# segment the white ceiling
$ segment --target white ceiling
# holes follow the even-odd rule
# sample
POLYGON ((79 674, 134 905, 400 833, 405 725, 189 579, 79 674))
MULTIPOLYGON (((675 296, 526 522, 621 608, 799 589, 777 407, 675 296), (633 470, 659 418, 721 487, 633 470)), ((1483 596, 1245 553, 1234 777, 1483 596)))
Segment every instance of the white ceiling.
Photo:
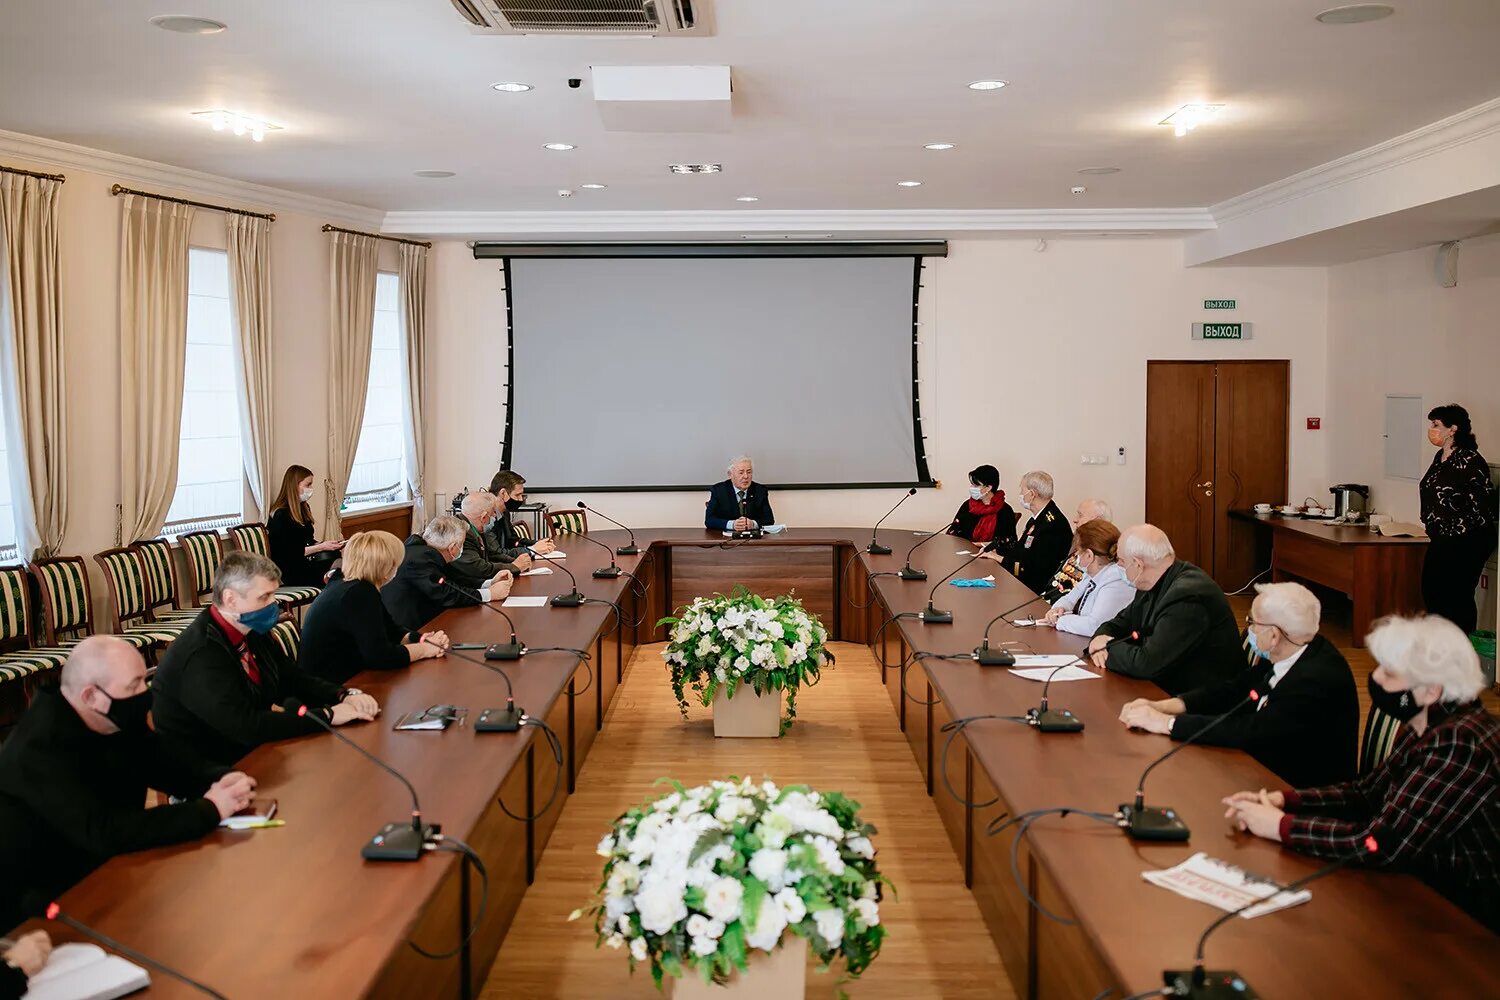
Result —
POLYGON ((1500 95, 1500 0, 1398 0, 1394 17, 1370 24, 1331 28, 1313 21, 1321 0, 715 0, 716 35, 696 40, 472 35, 447 0, 7 0, 0 22, 0 128, 390 211, 716 211, 1146 208, 1208 206, 1500 95), (568 90, 566 77, 587 77, 590 64, 730 64, 735 88, 733 127, 719 135, 605 133, 588 89, 568 90), (253 113, 285 126, 261 144, 210 131, 188 113, 218 106, 253 113), (1226 103, 1222 117, 1181 140, 1154 122, 1190 100, 1226 103), (230 30, 217 36, 181 36, 153 28, 147 18, 164 12, 222 19, 230 30), (722 175, 671 176, 667 162, 723 161, 722 175), (969 92, 968 81, 995 76, 1012 84, 998 93, 969 92), (489 87, 502 79, 533 83, 532 93, 502 96, 489 87), (555 191, 587 182, 610 185, 562 202, 555 191), (1114 176, 1081 178, 1076 170, 1097 164, 1124 168, 1114 176), (456 170, 449 180, 418 180, 419 169, 456 170), (568 154, 542 150, 548 140, 576 143, 568 154), (959 148, 935 154, 920 147, 940 139, 959 148), (925 181, 918 190, 897 188, 906 177, 925 181), (742 193, 760 197, 755 205, 736 205, 742 193))

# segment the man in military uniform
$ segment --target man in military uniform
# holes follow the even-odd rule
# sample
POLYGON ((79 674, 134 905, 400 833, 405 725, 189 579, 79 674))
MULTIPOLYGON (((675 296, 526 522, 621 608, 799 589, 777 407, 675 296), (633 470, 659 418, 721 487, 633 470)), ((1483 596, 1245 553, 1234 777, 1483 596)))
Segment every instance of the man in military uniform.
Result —
POLYGON ((1054 485, 1052 477, 1044 471, 1031 471, 1021 478, 1020 494, 1021 504, 1032 516, 1013 543, 998 548, 991 542, 992 551, 986 551, 986 557, 997 561, 1030 589, 1040 594, 1048 587, 1055 572, 1068 556, 1072 544, 1073 528, 1053 500, 1054 485))
MULTIPOLYGON (((1069 593, 1083 578, 1084 572, 1077 562, 1076 553, 1070 553, 1054 575, 1043 596, 1050 602, 1054 602, 1069 593)), ((1073 525, 1074 531, 1085 523, 1097 519, 1113 521, 1112 509, 1107 502, 1100 499, 1090 498, 1082 501, 1078 504, 1073 525)))

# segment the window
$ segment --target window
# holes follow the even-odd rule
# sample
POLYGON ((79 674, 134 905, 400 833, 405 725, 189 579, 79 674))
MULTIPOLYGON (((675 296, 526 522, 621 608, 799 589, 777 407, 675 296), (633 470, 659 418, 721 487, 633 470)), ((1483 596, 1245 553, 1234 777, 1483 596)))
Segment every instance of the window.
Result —
POLYGON ((7 414, 4 405, 0 402, 0 561, 9 562, 18 556, 16 548, 17 540, 11 485, 9 478, 9 457, 6 438, 7 428, 7 414))
POLYGON ((361 432, 345 498, 345 507, 395 502, 406 498, 404 456, 405 416, 402 387, 404 379, 401 345, 402 327, 399 275, 382 272, 377 275, 371 356, 361 432))
POLYGON ((169 534, 239 522, 243 505, 244 478, 239 425, 239 404, 231 332, 231 296, 226 252, 193 248, 189 253, 189 289, 183 401, 176 490, 166 518, 169 534))

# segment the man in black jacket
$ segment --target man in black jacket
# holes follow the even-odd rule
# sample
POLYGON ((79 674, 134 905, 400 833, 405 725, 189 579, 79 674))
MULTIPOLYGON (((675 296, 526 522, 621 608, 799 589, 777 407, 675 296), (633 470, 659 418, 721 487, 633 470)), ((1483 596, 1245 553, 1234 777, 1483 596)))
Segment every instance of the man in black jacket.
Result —
POLYGON ((729 464, 727 471, 729 478, 711 487, 710 497, 706 504, 705 525, 709 530, 732 531, 746 531, 774 524, 775 520, 766 488, 753 481, 753 462, 748 456, 741 456, 729 464))
POLYGON ((0 752, 0 918, 0 927, 12 927, 24 918, 20 905, 27 894, 55 897, 114 855, 193 840, 211 833, 220 821, 253 802, 256 782, 246 775, 181 753, 148 728, 152 699, 141 655, 119 637, 101 636, 85 638, 73 649, 62 671, 59 689, 42 689, 0 752), (146 809, 147 788, 177 795, 186 801, 146 809))
POLYGON ((1201 569, 1178 558, 1164 531, 1145 523, 1131 528, 1121 534, 1117 557, 1127 579, 1137 590, 1135 598, 1121 613, 1101 627, 1090 642, 1087 652, 1095 667, 1152 681, 1171 695, 1228 678, 1243 662, 1239 629, 1222 589, 1201 569), (1110 645, 1111 640, 1133 634, 1139 637, 1110 645))
POLYGON ((1295 788, 1322 787, 1355 778, 1360 707, 1350 665, 1334 645, 1317 633, 1321 612, 1320 602, 1305 586, 1291 582, 1259 585, 1246 627, 1252 662, 1237 675, 1166 700, 1136 699, 1123 707, 1119 720, 1129 727, 1167 735, 1180 742, 1202 734, 1199 743, 1243 749, 1295 788), (1230 717, 1209 728, 1220 715, 1234 710, 1230 717))
POLYGON ((392 619, 406 632, 420 632, 426 624, 446 609, 504 600, 509 594, 513 577, 509 571, 501 570, 488 579, 475 579, 453 565, 463 550, 466 529, 464 522, 450 515, 440 515, 428 522, 420 535, 414 534, 406 540, 404 557, 394 579, 381 589, 381 598, 392 619))
POLYGON ((1073 527, 1053 500, 1054 481, 1048 473, 1039 470, 1026 473, 1021 480, 1019 497, 1024 509, 1032 515, 1017 537, 1012 540, 991 542, 986 548, 986 557, 1000 562, 1003 567, 1030 589, 1039 594, 1049 587, 1054 576, 1067 559, 1072 546, 1073 527))
POLYGON ((556 541, 551 538, 534 538, 520 534, 510 516, 526 504, 525 479, 511 470, 499 470, 492 480, 489 492, 495 499, 495 519, 486 532, 492 548, 498 549, 502 558, 511 562, 521 553, 533 557, 547 555, 556 550, 556 541))
POLYGON ((154 715, 157 731, 207 759, 232 764, 263 743, 323 732, 317 721, 280 709, 285 699, 296 698, 333 725, 375 718, 379 710, 376 700, 355 689, 346 689, 301 671, 269 635, 280 614, 273 597, 280 580, 279 570, 269 559, 246 551, 227 555, 215 575, 211 603, 168 648, 156 673, 154 715))

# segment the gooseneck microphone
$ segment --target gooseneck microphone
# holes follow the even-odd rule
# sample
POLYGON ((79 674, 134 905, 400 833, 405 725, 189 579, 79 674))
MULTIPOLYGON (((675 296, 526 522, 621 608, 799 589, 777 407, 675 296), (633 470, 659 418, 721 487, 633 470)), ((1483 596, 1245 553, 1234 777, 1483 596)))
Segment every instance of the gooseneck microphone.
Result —
MULTIPOLYGON (((477 606, 498 614, 504 618, 510 629, 510 641, 506 643, 493 643, 485 647, 485 658, 493 660, 516 660, 520 658, 525 648, 518 638, 514 623, 510 616, 497 604, 480 602, 477 606)), ((468 592, 446 581, 445 577, 436 577, 436 583, 462 594, 466 597, 473 597, 468 592)))
POLYGON ((572 588, 569 594, 554 595, 550 600, 551 607, 581 607, 585 602, 585 597, 578 591, 576 578, 561 559, 547 559, 548 564, 560 568, 569 576, 572 588))
MULTIPOLYGON (((744 530, 733 530, 731 537, 735 539, 757 539, 763 537, 763 530, 759 527, 755 527, 744 530)), ((746 487, 744 491, 745 496, 738 499, 739 518, 743 519, 747 518, 747 504, 750 492, 750 487, 746 487)))
POLYGON ((577 505, 579 509, 593 512, 607 521, 626 530, 629 534, 629 541, 627 545, 620 546, 615 549, 615 554, 621 556, 628 556, 639 555, 641 551, 636 544, 633 529, 626 525, 612 518, 595 508, 588 507, 583 501, 578 501, 577 505))
POLYGON ((937 582, 930 591, 927 606, 918 616, 921 621, 928 624, 953 623, 953 612, 936 609, 934 605, 935 593, 939 587, 978 559, 984 553, 980 552, 974 555, 937 582))
POLYGON ((339 732, 316 711, 310 711, 306 704, 295 698, 288 698, 281 704, 285 710, 314 721, 332 735, 402 783, 411 797, 412 810, 410 822, 388 823, 370 839, 360 851, 363 858, 374 861, 415 861, 423 855, 424 846, 440 832, 440 826, 423 824, 416 790, 404 775, 339 732))
POLYGON ((228 1000, 225 996, 216 990, 154 959, 107 936, 78 921, 62 911, 58 902, 45 902, 43 897, 31 895, 23 906, 26 912, 63 925, 102 944, 126 957, 167 975, 216 1000, 228 1000))
POLYGON ((476 732, 518 732, 525 715, 524 709, 516 706, 512 682, 505 670, 485 662, 492 657, 481 659, 466 655, 462 652, 450 650, 449 655, 457 657, 498 675, 504 680, 507 688, 507 700, 504 709, 490 708, 481 710, 476 720, 474 728, 476 732))
MULTIPOLYGON (((1041 732, 1080 732, 1085 728, 1083 722, 1067 708, 1054 710, 1050 708, 1048 695, 1051 681, 1060 671, 1074 665, 1083 663, 1087 653, 1086 649, 1072 660, 1053 669, 1046 678, 1038 707, 1029 710, 1027 714, 1029 722, 1041 732)), ((1119 642, 1139 639, 1139 632, 1133 631, 1125 635, 1113 638, 1107 642, 1103 648, 1107 649, 1119 642)))
MULTIPOLYGON (((925 570, 915 569, 910 564, 911 557, 916 549, 930 541, 934 538, 944 534, 943 528, 936 531, 921 539, 910 548, 907 554, 904 565, 898 574, 902 580, 926 580, 929 576, 925 570)), ((951 520, 945 523, 944 528, 952 524, 951 520)))
POLYGON ((1206 971, 1204 965, 1204 952, 1207 939, 1219 927, 1248 910, 1265 905, 1282 893, 1291 892, 1343 868, 1356 860, 1378 852, 1378 844, 1374 836, 1366 836, 1361 845, 1362 849, 1346 856, 1304 877, 1279 888, 1278 892, 1266 899, 1254 900, 1236 909, 1223 914, 1208 925, 1198 941, 1192 971, 1168 970, 1163 973, 1165 987, 1174 990, 1170 995, 1200 1000, 1241 1000, 1254 994, 1242 977, 1233 970, 1206 971))
POLYGON ((610 557, 610 566, 597 568, 591 572, 594 578, 618 578, 622 572, 616 563, 613 551, 605 544, 589 537, 586 533, 578 533, 573 536, 605 549, 604 550, 610 557))
POLYGON ((1211 721, 1191 737, 1156 759, 1144 770, 1139 780, 1133 804, 1122 804, 1119 808, 1120 824, 1132 838, 1159 841, 1187 841, 1190 835, 1190 829, 1171 808, 1145 807, 1143 789, 1147 777, 1154 768, 1190 745, 1244 707, 1260 698, 1258 691, 1252 688, 1244 699, 1211 721))
POLYGON ((873 555, 892 555, 892 549, 877 543, 876 539, 879 526, 887 518, 909 498, 917 493, 917 487, 911 487, 891 509, 877 521, 872 530, 871 540, 866 549, 867 553, 873 555))
POLYGON ((1017 611, 1044 599, 1040 594, 1002 612, 990 620, 985 629, 981 646, 975 648, 974 653, 976 659, 981 666, 1013 666, 1015 662, 1014 655, 1007 650, 991 650, 989 646, 989 633, 993 625, 1017 611))

